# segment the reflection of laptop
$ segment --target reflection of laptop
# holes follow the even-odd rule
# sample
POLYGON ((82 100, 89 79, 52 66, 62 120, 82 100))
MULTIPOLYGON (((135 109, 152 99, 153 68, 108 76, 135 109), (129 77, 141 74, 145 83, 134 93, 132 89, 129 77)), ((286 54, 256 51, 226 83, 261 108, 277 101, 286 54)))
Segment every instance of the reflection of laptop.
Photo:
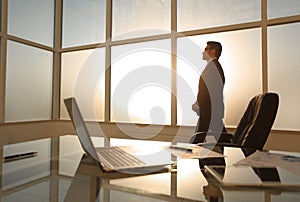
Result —
POLYGON ((74 97, 68 98, 64 100, 66 107, 74 127, 75 127, 78 137, 83 148, 85 152, 102 165, 102 168, 107 171, 116 170, 120 170, 137 168, 141 168, 161 166, 167 165, 172 163, 171 159, 171 155, 169 155, 170 158, 164 154, 171 154, 165 150, 161 151, 166 158, 161 159, 157 159, 152 157, 139 155, 139 156, 131 154, 127 152, 121 148, 116 146, 106 147, 101 147, 95 148, 92 141, 87 127, 84 121, 78 105, 74 97))
POLYGON ((251 186, 272 187, 296 187, 300 188, 300 177, 282 168, 278 167, 262 167, 240 166, 205 166, 205 170, 210 174, 223 186, 231 186, 229 187, 237 186, 241 187, 242 186, 251 186))

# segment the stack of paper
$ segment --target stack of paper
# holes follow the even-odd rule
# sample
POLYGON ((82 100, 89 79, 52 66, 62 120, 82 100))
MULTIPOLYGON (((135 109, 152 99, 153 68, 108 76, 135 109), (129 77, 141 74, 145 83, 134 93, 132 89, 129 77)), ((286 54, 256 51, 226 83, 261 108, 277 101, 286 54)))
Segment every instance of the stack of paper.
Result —
POLYGON ((256 167, 280 167, 285 169, 295 174, 300 176, 300 157, 295 156, 287 154, 277 153, 264 152, 260 151, 257 150, 256 152, 242 160, 241 160, 234 164, 238 166, 240 165, 256 167))

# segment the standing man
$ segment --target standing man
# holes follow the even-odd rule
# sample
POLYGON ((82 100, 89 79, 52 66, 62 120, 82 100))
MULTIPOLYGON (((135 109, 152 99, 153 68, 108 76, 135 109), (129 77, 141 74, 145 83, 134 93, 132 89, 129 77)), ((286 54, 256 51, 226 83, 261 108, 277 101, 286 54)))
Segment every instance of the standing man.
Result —
POLYGON ((192 106, 192 110, 196 112, 199 117, 197 125, 195 132, 205 132, 209 131, 218 133, 227 131, 226 130, 223 123, 224 112, 223 91, 225 82, 225 78, 223 70, 221 65, 218 60, 221 54, 222 50, 222 45, 218 42, 212 41, 208 41, 205 49, 202 54, 203 58, 202 59, 208 62, 200 77, 199 82, 197 100, 192 106))

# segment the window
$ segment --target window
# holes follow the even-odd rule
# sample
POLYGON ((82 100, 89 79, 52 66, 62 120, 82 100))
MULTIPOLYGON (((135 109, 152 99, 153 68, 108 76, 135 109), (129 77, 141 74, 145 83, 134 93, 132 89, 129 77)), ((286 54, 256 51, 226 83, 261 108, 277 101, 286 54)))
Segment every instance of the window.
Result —
POLYGON ((284 0, 286 1, 278 0, 269 0, 267 1, 268 5, 268 11, 267 11, 269 19, 283 17, 291 16, 300 14, 300 5, 298 0, 284 0))
POLYGON ((178 0, 177 10, 178 12, 178 31, 184 31, 220 26, 236 24, 240 23, 251 22, 260 20, 260 0, 232 0, 228 1, 220 0, 216 0, 212 1, 208 0, 178 0))
POLYGON ((207 62, 202 61, 202 53, 206 45, 207 41, 213 40, 221 42, 223 48, 221 56, 219 60, 223 68, 225 76, 224 96, 225 110, 225 124, 228 126, 235 126, 237 125, 245 110, 248 103, 253 96, 261 92, 262 87, 261 64, 261 46, 260 29, 248 29, 250 30, 235 31, 216 34, 203 35, 184 38, 180 38, 178 41, 178 52, 181 58, 183 58, 190 63, 187 63, 182 60, 178 62, 178 98, 184 105, 178 103, 178 116, 179 124, 188 125, 195 125, 197 120, 196 114, 191 110, 191 106, 196 100, 198 89, 198 81, 201 73, 207 62), (187 86, 187 89, 182 88, 187 86))
POLYGON ((205 42, 198 43, 194 40, 200 36, 196 36, 194 37, 183 37, 178 39, 177 52, 177 121, 178 125, 191 125, 195 126, 197 122, 197 117, 195 113, 191 109, 192 104, 196 101, 196 98, 198 90, 198 83, 200 75, 204 68, 206 64, 201 58, 202 58, 203 47, 205 42))
POLYGON ((43 120, 47 120, 51 119, 52 95, 52 64, 53 56, 52 52, 47 51, 29 46, 14 42, 8 40, 6 81, 5 114, 5 121, 8 122, 16 121, 43 120))
POLYGON ((0 33, 2 30, 2 0, 0 0, 0 33))
POLYGON ((105 18, 106 14, 105 5, 105 1, 101 0, 63 0, 63 24, 62 47, 67 47, 84 45, 97 43, 105 41, 105 18))
POLYGON ((113 18, 112 27, 112 36, 114 40, 131 38, 149 36, 167 33, 170 33, 171 13, 171 0, 113 0, 113 7, 112 20, 113 18))
POLYGON ((64 53, 62 56, 62 69, 61 84, 62 82, 61 90, 62 88, 61 97, 61 106, 63 106, 61 112, 61 118, 70 118, 64 106, 63 99, 71 96, 76 98, 80 107, 82 112, 85 119, 103 121, 104 119, 104 107, 105 77, 104 48, 98 48, 96 49, 86 50, 64 53))
POLYGON ((171 94, 171 65, 170 40, 162 40, 158 41, 148 42, 126 45, 112 47, 112 70, 111 87, 112 91, 111 98, 112 113, 111 120, 118 122, 150 123, 153 124, 170 124, 171 110, 170 112, 171 94))
POLYGON ((24 1, 14 0, 8 0, 8 33, 15 36, 19 37, 39 43, 49 46, 53 47, 54 20, 54 0, 28 0, 24 1))
POLYGON ((278 93, 280 97, 280 103, 278 112, 277 117, 274 124, 274 128, 286 130, 300 130, 300 94, 299 90, 300 82, 299 55, 298 44, 300 44, 300 40, 298 36, 300 28, 300 23, 296 23, 292 24, 271 27, 268 29, 269 43, 268 51, 269 53, 269 90, 273 91, 278 93))
POLYGON ((250 100, 254 95, 266 91, 278 91, 280 98, 280 108, 273 128, 299 131, 300 113, 298 105, 300 98, 295 87, 299 79, 297 51, 295 44, 299 44, 298 35, 300 28, 300 5, 297 0, 186 0, 59 0, 0 0, 1 6, 8 5, 7 16, 0 10, 2 26, 7 24, 7 29, 1 30, 1 59, 7 59, 1 63, 1 80, 4 85, 1 95, 5 101, 0 108, 0 119, 9 122, 40 120, 48 120, 52 118, 69 119, 62 99, 71 96, 76 96, 86 119, 109 122, 195 126, 198 118, 191 109, 191 105, 196 99, 199 77, 206 64, 202 59, 202 52, 208 40, 220 41, 224 47, 220 60, 226 77, 225 90, 225 123, 227 127, 236 126, 250 100), (177 29, 175 34, 171 32, 171 24, 177 29), (60 106, 51 101, 60 98, 60 106), (267 20, 262 19, 262 14, 267 14, 267 20), (288 116, 294 117, 288 122, 288 116), (61 26, 61 30, 53 28, 61 26))

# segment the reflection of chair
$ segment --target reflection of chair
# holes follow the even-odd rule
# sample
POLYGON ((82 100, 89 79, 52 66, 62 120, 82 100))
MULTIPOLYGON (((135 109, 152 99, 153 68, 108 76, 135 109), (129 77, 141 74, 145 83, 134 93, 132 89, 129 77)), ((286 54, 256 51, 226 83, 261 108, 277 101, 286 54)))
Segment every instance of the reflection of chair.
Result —
POLYGON ((279 100, 278 94, 274 93, 264 93, 256 96, 251 99, 245 112, 237 127, 236 131, 232 134, 221 132, 222 133, 206 132, 199 132, 193 135, 190 140, 191 143, 204 143, 201 145, 222 145, 235 146, 247 148, 254 148, 262 150, 274 122, 277 112, 279 100), (205 143, 206 137, 210 135, 215 136, 217 143, 205 143))

